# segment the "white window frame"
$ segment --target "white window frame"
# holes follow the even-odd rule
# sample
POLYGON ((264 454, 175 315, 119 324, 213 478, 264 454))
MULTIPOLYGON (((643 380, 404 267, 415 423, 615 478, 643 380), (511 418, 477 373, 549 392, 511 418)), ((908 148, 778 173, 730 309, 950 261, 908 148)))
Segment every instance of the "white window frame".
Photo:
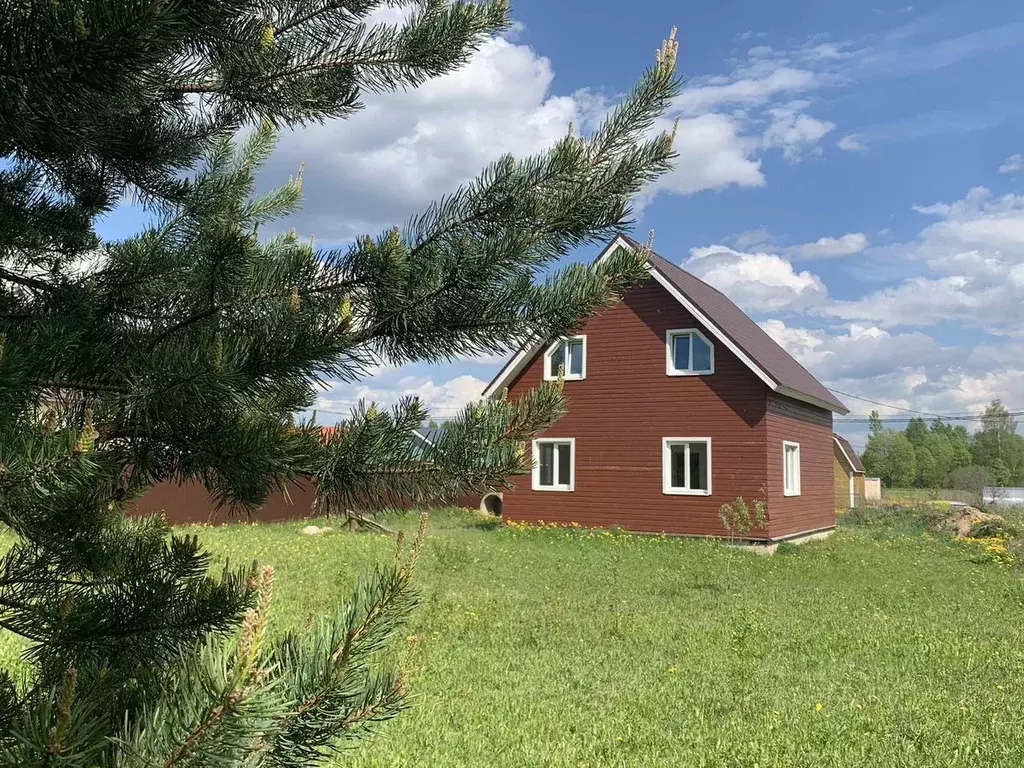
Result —
MULTIPOLYGON (((532 441, 533 468, 532 473, 532 490, 539 491, 573 492, 575 485, 575 461, 576 455, 575 438, 537 438, 532 441), (539 446, 543 444, 562 445, 570 445, 570 461, 569 466, 570 476, 568 484, 540 485, 540 453, 539 446)), ((553 469, 553 479, 557 480, 558 465, 556 460, 553 469)))
POLYGON ((570 341, 582 341, 582 360, 581 373, 577 375, 570 374, 568 356, 564 358, 565 372, 563 377, 564 381, 581 380, 586 379, 587 359, 587 335, 582 335, 560 337, 548 347, 544 354, 543 361, 543 380, 548 381, 555 381, 559 378, 557 372, 550 373, 550 358, 557 347, 570 341))
POLYGON ((715 369, 715 344, 709 339, 697 328, 681 328, 666 330, 666 375, 671 376, 701 376, 713 374, 715 369), (685 334, 699 336, 710 347, 710 365, 707 371, 692 371, 693 353, 693 345, 691 340, 690 349, 690 369, 676 369, 674 358, 674 337, 685 334))
POLYGON ((800 443, 789 441, 783 441, 782 459, 783 465, 783 495, 787 497, 801 496, 801 464, 800 443), (792 448, 795 453, 795 483, 790 482, 793 478, 787 478, 787 452, 792 448))
MULTIPOLYGON (((712 492, 712 439, 708 437, 664 437, 662 441, 663 467, 663 494, 670 495, 710 496, 712 492), (671 483, 672 472, 671 461, 671 447, 678 444, 707 443, 707 490, 674 487, 671 483)), ((688 459, 685 463, 685 472, 687 481, 689 481, 689 463, 688 459)))

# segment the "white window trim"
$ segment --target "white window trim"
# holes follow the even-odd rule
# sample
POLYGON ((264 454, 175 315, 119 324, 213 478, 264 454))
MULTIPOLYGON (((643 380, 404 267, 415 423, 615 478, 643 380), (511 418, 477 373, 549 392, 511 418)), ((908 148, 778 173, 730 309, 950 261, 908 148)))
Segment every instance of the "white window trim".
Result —
POLYGON ((580 335, 561 337, 552 343, 545 352, 543 358, 543 379, 546 381, 558 381, 557 371, 554 375, 549 372, 550 367, 549 363, 551 355, 558 345, 562 344, 569 341, 578 340, 582 340, 582 358, 581 374, 577 375, 570 374, 568 368, 568 359, 565 360, 564 365, 566 366, 563 380, 567 381, 582 380, 586 378, 587 364, 587 335, 580 335))
MULTIPOLYGON (((550 492, 573 492, 575 484, 575 461, 576 455, 575 438, 537 438, 532 441, 533 460, 532 479, 532 490, 550 492), (570 482, 566 485, 559 485, 545 486, 540 484, 540 465, 539 448, 540 444, 570 444, 570 482)), ((553 471, 557 474, 557 462, 553 471)))
POLYGON ((782 462, 783 460, 783 495, 787 497, 795 497, 801 495, 801 459, 800 444, 792 441, 783 441, 782 462), (786 488, 786 454, 788 448, 795 448, 796 460, 796 467, 795 488, 786 488))
MULTIPOLYGON (((681 328, 666 330, 666 375, 671 376, 701 376, 713 374, 715 369, 715 344, 697 328, 681 328), (710 366, 708 371, 696 371, 674 368, 673 340, 674 336, 686 333, 698 336, 710 347, 710 366)), ((692 365, 693 351, 693 346, 691 342, 690 349, 690 361, 692 365)))
MULTIPOLYGON (((662 439, 663 447, 663 494, 669 495, 711 496, 712 492, 712 439, 708 437, 666 437, 662 439), (707 472, 708 486, 707 490, 695 490, 671 486, 671 455, 670 446, 685 443, 703 442, 707 444, 707 472)), ((687 474, 690 472, 687 464, 687 474)))

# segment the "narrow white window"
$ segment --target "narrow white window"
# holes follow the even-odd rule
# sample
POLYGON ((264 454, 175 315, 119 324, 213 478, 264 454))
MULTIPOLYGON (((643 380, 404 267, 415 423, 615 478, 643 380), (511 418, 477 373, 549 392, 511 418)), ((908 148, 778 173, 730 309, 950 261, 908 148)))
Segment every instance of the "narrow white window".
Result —
POLYGON ((586 336, 577 336, 558 340, 551 345, 545 353, 544 380, 558 380, 560 373, 560 369, 564 369, 564 380, 583 380, 586 375, 586 336))
POLYGON ((538 438, 533 441, 533 462, 532 489, 538 491, 574 491, 575 438, 538 438))
POLYGON ((711 438, 663 438, 663 492, 667 494, 690 495, 711 495, 711 438))
POLYGON ((799 496, 801 492, 800 465, 800 446, 798 443, 783 441, 783 458, 784 492, 784 496, 799 496))
POLYGON ((666 331, 666 369, 667 375, 673 376, 710 374, 714 372, 714 349, 710 341, 697 329, 677 329, 666 331))

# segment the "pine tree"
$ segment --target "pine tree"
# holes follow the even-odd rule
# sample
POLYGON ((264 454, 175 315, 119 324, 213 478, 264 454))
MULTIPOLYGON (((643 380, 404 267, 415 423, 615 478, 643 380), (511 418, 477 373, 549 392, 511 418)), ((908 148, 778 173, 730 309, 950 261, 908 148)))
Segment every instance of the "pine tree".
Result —
POLYGON ((881 433, 884 429, 884 425, 877 410, 871 410, 869 417, 869 434, 874 435, 881 433))
POLYGON ((442 361, 569 333, 647 274, 643 258, 622 253, 596 267, 569 266, 535 282, 572 248, 606 238, 629 224, 631 197, 670 166, 673 137, 653 129, 676 92, 674 39, 659 49, 657 63, 590 137, 568 134, 547 152, 523 159, 503 158, 406 225, 324 252, 292 233, 265 238, 258 229, 294 211, 301 201, 301 174, 269 194, 254 196, 254 179, 280 128, 354 115, 362 93, 409 88, 461 66, 482 41, 508 24, 505 1, 265 0, 30 0, 0 6, 0 387, 0 518, 17 540, 0 562, 0 626, 24 638, 31 673, 23 680, 0 678, 0 761, 17 766, 309 766, 402 708, 403 682, 380 654, 415 604, 411 572, 424 536, 365 578, 349 602, 299 637, 267 632, 274 573, 249 565, 211 574, 211 559, 195 538, 172 532, 161 518, 127 518, 124 505, 155 481, 200 480, 226 505, 249 508, 296 477, 316 477, 324 508, 372 510, 399 501, 421 502, 494 486, 528 469, 523 443, 562 414, 566 403, 556 382, 523 398, 476 403, 448 422, 442 438, 422 453, 409 454, 410 434, 429 417, 419 402, 409 399, 388 410, 363 405, 330 437, 291 416, 310 407, 319 378, 355 381, 378 362, 442 361), (96 237, 95 220, 131 196, 149 206, 154 221, 140 234, 110 243, 96 237), (396 4, 412 11, 403 22, 374 23, 373 12, 396 4))

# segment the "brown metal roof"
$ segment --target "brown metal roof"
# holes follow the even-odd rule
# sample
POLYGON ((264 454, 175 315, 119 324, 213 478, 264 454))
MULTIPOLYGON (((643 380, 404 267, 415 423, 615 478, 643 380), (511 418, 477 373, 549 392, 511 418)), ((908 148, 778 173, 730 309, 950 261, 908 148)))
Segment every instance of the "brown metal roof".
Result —
POLYGON ((860 458, 847 439, 837 434, 832 435, 836 441, 841 447, 844 453, 847 457, 854 471, 862 473, 866 471, 864 466, 860 458))
MULTIPOLYGON (((657 254, 651 253, 651 264, 667 281, 702 311, 718 329, 722 332, 781 387, 821 401, 844 414, 850 410, 733 302, 721 292, 657 254)), ((642 247, 638 242, 623 236, 634 248, 642 247)))

